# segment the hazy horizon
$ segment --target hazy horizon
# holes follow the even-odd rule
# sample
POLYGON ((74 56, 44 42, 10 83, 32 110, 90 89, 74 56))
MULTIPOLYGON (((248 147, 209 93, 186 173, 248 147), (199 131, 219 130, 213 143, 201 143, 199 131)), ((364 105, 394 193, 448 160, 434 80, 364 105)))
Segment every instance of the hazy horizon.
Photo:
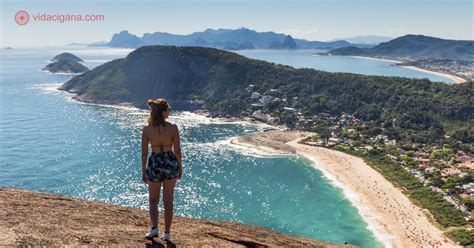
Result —
POLYGON ((299 0, 295 1, 283 0, 274 1, 270 4, 262 0, 251 1, 247 0, 224 1, 218 0, 152 1, 148 0, 134 1, 115 1, 107 0, 98 2, 73 0, 68 2, 53 0, 38 2, 5 0, 0 5, 2 16, 1 46, 23 47, 28 46, 58 46, 74 43, 89 43, 110 40, 113 34, 125 30, 140 37, 145 33, 164 32, 175 34, 188 34, 209 29, 237 29, 243 27, 260 32, 272 32, 292 35, 295 38, 317 41, 330 41, 336 39, 370 35, 396 37, 408 34, 417 34, 455 40, 473 40, 473 3, 468 0, 447 1, 443 0, 392 1, 386 0, 333 0, 299 0), (46 13, 50 15, 102 15, 105 20, 90 22, 53 22, 35 21, 32 17, 46 13), (29 13, 29 22, 25 25, 20 25, 15 22, 15 15, 20 9, 29 13))

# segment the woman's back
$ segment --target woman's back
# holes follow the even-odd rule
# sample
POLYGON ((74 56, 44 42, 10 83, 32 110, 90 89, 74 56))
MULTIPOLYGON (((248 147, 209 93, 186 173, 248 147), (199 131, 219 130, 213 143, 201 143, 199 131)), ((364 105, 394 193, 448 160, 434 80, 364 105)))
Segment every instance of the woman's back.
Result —
POLYGON ((176 131, 176 125, 172 124, 173 123, 166 122, 165 126, 161 125, 154 126, 152 125, 147 125, 145 128, 146 136, 148 137, 149 141, 152 146, 152 152, 157 153, 171 151, 176 131))

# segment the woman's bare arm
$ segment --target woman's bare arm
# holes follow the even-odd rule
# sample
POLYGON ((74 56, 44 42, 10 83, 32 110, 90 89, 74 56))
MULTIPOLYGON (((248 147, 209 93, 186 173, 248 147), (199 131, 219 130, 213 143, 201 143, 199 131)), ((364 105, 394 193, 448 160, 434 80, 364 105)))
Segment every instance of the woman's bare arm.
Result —
POLYGON ((148 153, 148 146, 149 140, 145 133, 145 127, 143 127, 141 139, 141 159, 142 171, 142 175, 146 173, 146 168, 148 153))
POLYGON ((178 161, 179 167, 179 175, 178 179, 180 179, 181 178, 183 169, 182 168, 182 156, 181 152, 180 139, 179 132, 178 128, 176 124, 174 124, 175 130, 175 132, 173 136, 173 149, 176 155, 178 161))

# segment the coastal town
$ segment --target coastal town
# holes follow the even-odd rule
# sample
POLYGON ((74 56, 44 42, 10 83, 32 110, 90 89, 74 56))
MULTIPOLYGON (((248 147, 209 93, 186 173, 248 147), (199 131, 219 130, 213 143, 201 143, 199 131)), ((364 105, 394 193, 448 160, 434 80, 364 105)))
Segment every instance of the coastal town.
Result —
POLYGON ((431 59, 415 60, 411 60, 403 59, 403 62, 398 65, 407 66, 412 66, 420 68, 427 70, 441 73, 445 73, 456 76, 462 78, 466 80, 474 80, 474 62, 472 61, 457 60, 445 59, 431 59))
POLYGON ((288 114, 294 118, 296 131, 313 126, 318 127, 320 132, 316 135, 301 141, 307 145, 325 147, 357 155, 368 156, 375 154, 381 154, 392 161, 418 179, 420 183, 438 194, 462 212, 466 221, 472 221, 474 214, 474 156, 461 150, 456 150, 447 143, 441 146, 416 143, 410 145, 398 143, 395 139, 390 139, 387 135, 381 134, 384 130, 383 123, 365 122, 348 113, 336 116, 326 112, 310 115, 303 114, 302 109, 291 104, 293 99, 281 98, 281 89, 271 89, 263 93, 254 90, 255 85, 249 84, 246 90, 252 103, 247 115, 252 119, 275 125, 281 124, 280 117, 275 117, 266 112, 268 106, 275 103, 279 103, 279 113, 288 114))
MULTIPOLYGON (((465 60, 453 59, 439 59, 431 58, 421 59, 403 56, 379 56, 374 55, 370 56, 353 56, 358 58, 379 59, 394 62, 396 66, 400 66, 407 69, 410 69, 450 78, 456 83, 460 83, 471 80, 474 80, 474 62, 465 60)), ((315 53, 321 55, 325 55, 325 53, 315 53)))

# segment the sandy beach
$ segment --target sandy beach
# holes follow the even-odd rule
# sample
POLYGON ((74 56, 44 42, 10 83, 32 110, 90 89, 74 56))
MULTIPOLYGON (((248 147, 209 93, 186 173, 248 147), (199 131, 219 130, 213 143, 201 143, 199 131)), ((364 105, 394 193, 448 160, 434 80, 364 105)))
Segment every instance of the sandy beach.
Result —
MULTIPOLYGON (((463 78, 453 75, 446 73, 437 72, 437 71, 428 70, 413 66, 408 66, 398 65, 401 67, 407 69, 414 70, 439 76, 445 77, 450 79, 454 81, 455 84, 462 83, 466 82, 467 81, 463 78)), ((361 56, 348 56, 350 57, 362 59, 377 60, 390 62, 398 64, 402 63, 402 61, 393 60, 387 59, 377 58, 361 56)))
POLYGON ((387 247, 460 247, 443 235, 441 231, 429 221, 423 210, 413 204, 399 189, 395 187, 380 174, 361 159, 344 153, 324 148, 296 143, 301 139, 312 134, 308 132, 292 131, 268 131, 260 133, 233 138, 230 143, 237 145, 241 144, 263 150, 274 149, 291 154, 296 154, 304 156, 312 161, 315 168, 319 170, 334 184, 342 189, 345 195, 359 211, 376 237, 387 247))
POLYGON ((387 59, 377 58, 372 57, 358 56, 348 56, 350 57, 362 59, 376 60, 383 61, 391 62, 396 63, 401 63, 401 61, 387 59))
POLYGON ((440 76, 449 78, 449 79, 453 80, 455 84, 463 83, 467 81, 466 80, 460 77, 445 73, 438 72, 424 69, 418 67, 412 66, 400 66, 407 69, 408 69, 429 73, 440 76))

